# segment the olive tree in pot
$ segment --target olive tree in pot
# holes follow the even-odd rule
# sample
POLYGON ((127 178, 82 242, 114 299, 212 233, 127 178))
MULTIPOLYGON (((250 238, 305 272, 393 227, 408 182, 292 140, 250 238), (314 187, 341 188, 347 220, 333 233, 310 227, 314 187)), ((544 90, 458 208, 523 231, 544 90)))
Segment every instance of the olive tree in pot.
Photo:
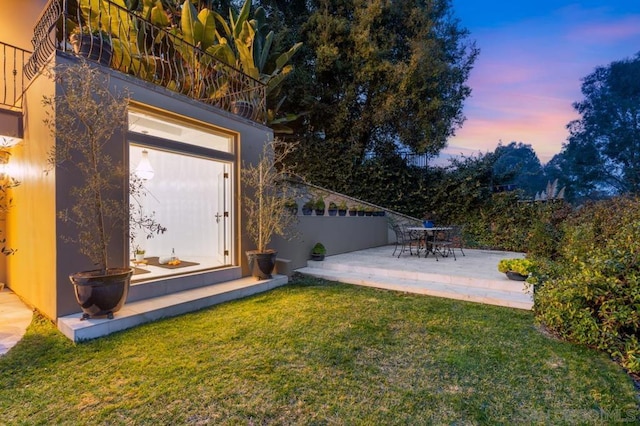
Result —
POLYGON ((126 299, 133 270, 129 265, 128 256, 118 256, 119 260, 114 260, 109 256, 112 237, 117 236, 126 244, 129 225, 129 201, 126 196, 128 172, 124 165, 109 154, 109 147, 119 138, 124 139, 127 126, 128 96, 124 93, 111 93, 109 86, 109 77, 85 61, 76 64, 59 65, 52 71, 52 77, 56 83, 56 96, 43 97, 47 115, 44 121, 56 141, 48 156, 48 172, 69 173, 75 183, 69 188, 70 202, 69 207, 58 212, 58 220, 71 226, 68 235, 62 235, 63 241, 77 244, 81 253, 89 258, 96 269, 72 273, 68 276, 74 286, 76 298, 83 312, 83 318, 106 315, 110 318, 122 307, 126 299))
POLYGON ((288 200, 295 197, 297 191, 290 179, 289 169, 283 161, 295 148, 296 144, 276 139, 265 144, 258 160, 255 164, 243 164, 242 175, 242 181, 244 185, 243 202, 246 215, 246 232, 257 249, 246 251, 249 267, 253 276, 259 279, 270 279, 276 262, 277 251, 267 248, 273 236, 278 235, 286 237, 285 233, 296 220, 296 216, 289 214, 287 206, 288 200))

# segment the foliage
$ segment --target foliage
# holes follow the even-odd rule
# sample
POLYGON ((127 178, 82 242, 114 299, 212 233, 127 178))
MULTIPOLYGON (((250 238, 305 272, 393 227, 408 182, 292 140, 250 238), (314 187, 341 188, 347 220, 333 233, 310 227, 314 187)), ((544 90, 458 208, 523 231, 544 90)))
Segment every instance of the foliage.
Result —
POLYGON ((319 210, 324 210, 325 208, 325 203, 323 197, 319 196, 314 200, 314 209, 319 210))
POLYGON ((534 262, 528 259, 518 258, 513 258, 509 259, 503 259, 499 262, 498 267, 499 272, 504 273, 509 272, 507 271, 515 272, 521 275, 527 276, 532 273, 535 265, 534 262))
POLYGON ((321 243, 316 243, 312 249, 312 254, 320 255, 324 255, 326 254, 326 250, 325 246, 321 243))
MULTIPOLYGON (((65 241, 78 243, 80 252, 88 257, 98 269, 104 272, 111 268, 109 254, 109 243, 116 233, 126 234, 129 226, 129 206, 122 189, 126 184, 128 172, 123 165, 113 159, 109 151, 110 142, 117 138, 123 139, 127 128, 128 93, 112 93, 109 86, 109 77, 98 69, 83 61, 76 65, 60 65, 55 68, 51 76, 56 83, 59 93, 52 97, 44 97, 43 104, 46 109, 45 123, 56 143, 48 153, 48 171, 66 168, 77 175, 69 191, 73 204, 71 208, 58 212, 59 220, 75 225, 78 234, 65 235, 65 241)), ((145 224, 152 233, 165 232, 163 228, 150 219, 145 224)), ((129 183, 135 193, 137 185, 129 183)))
POLYGON ((542 281, 536 294, 535 305, 537 316, 547 327, 568 340, 605 350, 621 361, 623 366, 635 373, 640 373, 640 307, 638 303, 640 299, 640 201, 636 198, 617 198, 610 200, 586 205, 567 220, 564 227, 564 234, 560 246, 561 257, 552 274, 546 274, 546 280, 542 281))
POLYGON ((295 189, 289 181, 289 170, 282 162, 283 158, 295 149, 295 144, 285 142, 278 139, 264 144, 263 150, 256 164, 243 164, 242 175, 242 182, 245 187, 243 194, 243 203, 246 215, 246 232, 255 245, 258 252, 265 253, 273 235, 279 235, 284 237, 288 228, 296 218, 288 213, 287 200, 295 196, 295 189))
MULTIPOLYGON (((360 179, 368 174, 366 161, 369 157, 392 158, 401 146, 413 151, 435 155, 444 147, 447 139, 463 122, 462 103, 471 92, 465 82, 478 52, 474 45, 467 42, 467 32, 452 18, 449 0, 437 0, 426 4, 420 1, 390 2, 379 0, 320 0, 316 2, 297 3, 289 11, 280 1, 269 2, 289 27, 304 21, 298 32, 304 46, 293 60, 296 65, 296 74, 282 91, 288 96, 284 106, 297 105, 309 114, 292 125, 296 138, 302 141, 294 159, 299 165, 297 172, 316 184, 355 196, 362 184, 360 179)), ((393 190, 393 199, 399 199, 393 190)), ((383 171, 393 173, 393 168, 383 171)))
POLYGON ((581 424, 606 425, 624 417, 630 425, 639 414, 634 385, 619 367, 597 352, 546 337, 532 326, 531 312, 326 282, 309 278, 298 278, 290 286, 170 319, 165 319, 82 344, 73 344, 48 321, 37 315, 22 341, 0 360, 0 409, 5 424, 355 424, 581 424))
POLYGON ((572 105, 582 118, 568 123, 570 135, 556 161, 565 174, 565 184, 574 197, 591 197, 601 192, 622 194, 627 193, 636 194, 640 193, 640 158, 637 154, 640 149, 640 120, 640 53, 633 58, 613 62, 605 67, 597 67, 594 72, 584 78, 582 86, 583 100, 572 105))

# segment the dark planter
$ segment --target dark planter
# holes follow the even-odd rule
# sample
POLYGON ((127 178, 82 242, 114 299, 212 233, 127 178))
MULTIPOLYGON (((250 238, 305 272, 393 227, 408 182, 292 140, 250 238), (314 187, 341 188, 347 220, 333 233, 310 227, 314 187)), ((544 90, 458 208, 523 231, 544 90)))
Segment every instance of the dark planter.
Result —
POLYGON ((323 209, 315 209, 316 216, 324 216, 325 210, 323 209))
POLYGON ((323 261, 325 257, 325 255, 323 254, 313 254, 312 252, 311 256, 311 260, 318 261, 323 261))
POLYGON ((277 252, 273 250, 268 250, 265 252, 259 252, 255 250, 245 252, 248 259, 249 267, 252 275, 258 279, 271 279, 273 270, 274 270, 276 263, 277 252))
POLYGON ((329 216, 336 216, 338 211, 337 209, 328 209, 329 216))
POLYGON ((121 309, 126 300, 130 284, 130 279, 133 273, 133 268, 109 268, 106 275, 99 270, 79 272, 69 276, 70 280, 74 286, 76 299, 83 312, 82 319, 106 315, 109 319, 113 319, 113 313, 121 309))
POLYGON ((104 38, 86 33, 84 34, 72 34, 70 37, 71 44, 76 55, 82 56, 90 60, 98 62, 109 67, 113 53, 110 41, 104 38))
POLYGON ((350 210, 349 212, 349 216, 356 216, 358 212, 355 210, 350 210))
POLYGON ((340 210, 338 210, 338 215, 341 216, 346 216, 347 210, 338 209, 340 210))
POLYGON ((369 211, 366 211, 365 214, 365 216, 372 216, 373 212, 369 211))
POLYGON ((239 100, 232 102, 232 112, 237 115, 241 116, 248 119, 254 119, 254 106, 250 102, 246 101, 239 100))
POLYGON ((303 215, 311 215, 313 211, 313 209, 309 208, 307 208, 303 207, 302 210, 303 215))
POLYGON ((510 280, 519 281, 524 281, 528 278, 527 277, 526 275, 522 275, 516 272, 510 271, 508 271, 507 270, 506 275, 510 280))
POLYGON ((358 216, 363 216, 365 215, 365 211, 362 210, 361 212, 360 209, 357 213, 358 216))

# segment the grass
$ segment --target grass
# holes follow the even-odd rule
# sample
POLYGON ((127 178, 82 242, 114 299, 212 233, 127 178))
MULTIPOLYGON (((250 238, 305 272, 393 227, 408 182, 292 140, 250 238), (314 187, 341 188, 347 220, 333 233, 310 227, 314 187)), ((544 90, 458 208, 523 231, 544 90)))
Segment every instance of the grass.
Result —
POLYGON ((46 320, 36 316, 24 339, 0 360, 0 424, 451 424, 603 424, 637 420, 639 415, 633 384, 626 374, 602 353, 548 338, 534 327, 531 312, 331 283, 302 277, 297 283, 271 292, 175 318, 160 321, 89 342, 73 345, 46 320))

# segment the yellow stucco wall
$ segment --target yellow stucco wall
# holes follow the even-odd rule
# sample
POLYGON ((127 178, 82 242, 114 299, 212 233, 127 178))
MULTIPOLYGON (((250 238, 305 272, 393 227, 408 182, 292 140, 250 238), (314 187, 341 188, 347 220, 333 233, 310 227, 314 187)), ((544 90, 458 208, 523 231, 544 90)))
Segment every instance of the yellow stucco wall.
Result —
POLYGON ((18 250, 16 254, 7 258, 8 286, 28 303, 38 309, 51 318, 55 318, 55 266, 56 262, 55 243, 56 239, 55 218, 55 182, 53 174, 45 175, 44 170, 48 151, 53 143, 48 131, 43 124, 44 110, 41 104, 43 94, 53 94, 54 87, 52 82, 44 76, 37 76, 33 81, 24 101, 24 117, 25 137, 22 143, 15 147, 11 160, 11 169, 21 184, 13 190, 14 207, 7 214, 7 236, 11 246, 18 250))

